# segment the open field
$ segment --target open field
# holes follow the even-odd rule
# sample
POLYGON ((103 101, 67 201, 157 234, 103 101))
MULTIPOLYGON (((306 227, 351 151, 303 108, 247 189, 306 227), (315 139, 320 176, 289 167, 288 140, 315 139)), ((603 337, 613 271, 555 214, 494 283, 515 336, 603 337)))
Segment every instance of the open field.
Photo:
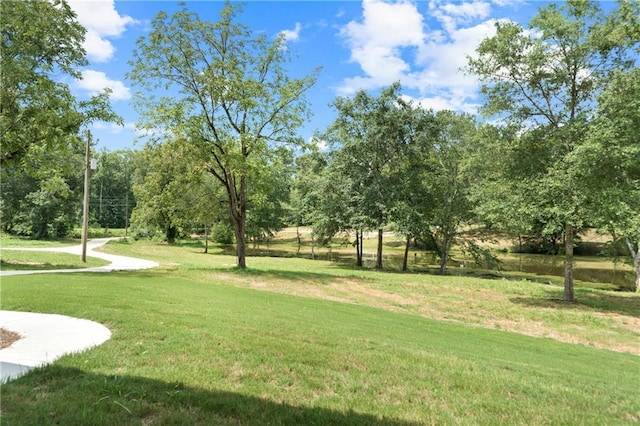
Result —
POLYGON ((105 251, 157 260, 161 268, 137 273, 69 274, 62 280, 44 276, 7 277, 2 280, 2 309, 58 313, 91 319, 107 325, 113 332, 112 340, 84 354, 71 356, 2 386, 2 422, 8 424, 544 424, 634 424, 640 420, 637 382, 640 378, 640 299, 637 294, 578 288, 576 305, 559 302, 560 287, 531 282, 379 272, 349 268, 335 263, 291 258, 248 258, 248 271, 237 271, 234 258, 218 248, 204 255, 201 243, 192 241, 173 246, 146 242, 109 243, 105 251))

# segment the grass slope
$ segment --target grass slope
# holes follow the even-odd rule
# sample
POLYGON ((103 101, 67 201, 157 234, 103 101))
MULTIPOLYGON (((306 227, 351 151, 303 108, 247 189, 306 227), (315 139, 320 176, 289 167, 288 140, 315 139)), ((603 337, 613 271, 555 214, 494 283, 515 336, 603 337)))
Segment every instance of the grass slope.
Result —
MULTIPOLYGON (((288 294, 295 285, 329 288, 337 280, 374 289, 384 286, 389 294, 400 293, 406 281, 422 283, 436 277, 390 274, 335 268, 331 264, 293 259, 250 259, 251 270, 243 273, 228 266, 229 257, 198 255, 193 247, 123 244, 109 248, 118 251, 144 251, 164 264, 159 270, 124 274, 68 274, 62 279, 49 276, 5 277, 2 281, 2 309, 58 313, 95 320, 108 326, 114 334, 104 345, 82 354, 70 356, 2 387, 2 424, 12 424, 428 424, 632 424, 640 420, 640 403, 637 397, 640 359, 636 356, 459 323, 429 319, 408 310, 396 312, 386 306, 369 306, 367 297, 339 302, 313 296, 305 290, 299 295, 276 293, 277 286, 288 294)), ((500 286, 491 281, 471 280, 466 285, 500 286)), ((516 305, 514 309, 529 310, 527 305, 516 305)))

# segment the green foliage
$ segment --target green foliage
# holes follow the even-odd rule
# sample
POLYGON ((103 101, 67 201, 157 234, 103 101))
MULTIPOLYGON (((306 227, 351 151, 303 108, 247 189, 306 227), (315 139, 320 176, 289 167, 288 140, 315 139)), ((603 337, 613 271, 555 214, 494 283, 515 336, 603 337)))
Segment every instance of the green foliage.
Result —
POLYGON ((226 3, 217 22, 205 22, 185 7, 170 17, 161 11, 151 23, 152 29, 148 35, 138 40, 129 76, 141 89, 136 96, 136 103, 141 115, 141 127, 172 134, 190 144, 200 152, 198 165, 217 180, 225 192, 237 246, 238 266, 245 268, 245 240, 249 187, 259 179, 259 168, 275 154, 274 146, 284 144, 302 144, 293 131, 307 118, 308 108, 302 94, 315 83, 317 71, 303 78, 289 78, 285 66, 290 58, 282 37, 272 40, 263 35, 255 36, 250 29, 238 22, 241 6, 226 3))
POLYGON ((59 238, 67 236, 78 222, 81 209, 81 199, 83 183, 82 176, 83 157, 79 150, 73 155, 56 158, 57 152, 49 153, 49 161, 54 164, 58 172, 48 176, 44 173, 50 169, 46 167, 41 171, 20 168, 15 164, 4 165, 0 171, 0 190, 2 194, 2 199, 0 205, 0 215, 3 231, 36 238, 59 238))
POLYGON ((0 165, 2 169, 2 202, 0 206, 3 230, 41 238, 65 236, 78 221, 80 184, 82 180, 82 142, 78 135, 82 127, 95 120, 120 121, 109 106, 108 91, 85 101, 77 101, 66 84, 62 82, 67 78, 81 79, 79 68, 87 64, 82 45, 86 31, 76 20, 75 14, 64 0, 43 1, 23 0, 0 2, 0 69, 0 136, 2 143, 0 147, 0 165))
POLYGON ((466 164, 470 155, 469 151, 473 145, 476 134, 475 118, 467 114, 458 114, 451 111, 441 111, 436 114, 436 125, 439 133, 433 143, 431 172, 428 176, 428 181, 430 197, 433 203, 425 213, 428 220, 428 228, 423 229, 423 235, 428 233, 437 245, 441 261, 441 273, 445 273, 447 259, 452 246, 459 235, 462 226, 470 223, 474 216, 473 207, 470 196, 472 175, 468 173, 466 164))
POLYGON ((135 167, 134 160, 135 153, 129 150, 111 151, 103 151, 96 154, 97 162, 97 169, 91 173, 90 200, 90 208, 91 220, 103 228, 123 228, 128 224, 132 211, 136 204, 132 188, 132 179, 135 167))
POLYGON ((45 1, 26 0, 1 2, 0 6, 1 44, 0 127, 2 145, 0 153, 0 164, 4 166, 10 162, 18 162, 25 168, 41 168, 46 164, 46 154, 54 150, 63 154, 73 152, 73 136, 79 132, 81 126, 95 120, 119 121, 108 104, 108 92, 98 95, 87 101, 77 102, 71 93, 67 84, 60 82, 62 75, 80 79, 79 68, 87 64, 82 44, 86 31, 76 20, 75 14, 64 0, 45 1))
POLYGON ((212 212, 216 213, 215 193, 209 193, 203 182, 203 172, 194 168, 193 163, 196 157, 188 144, 181 140, 171 140, 159 145, 148 145, 135 156, 135 171, 133 177, 133 191, 137 204, 132 214, 132 225, 136 234, 140 236, 155 234, 154 229, 159 230, 168 242, 173 243, 178 235, 186 235, 198 223, 208 222, 200 219, 202 215, 212 212))
POLYGON ((588 203, 592 215, 590 220, 592 224, 624 241, 636 267, 637 287, 640 291, 640 160, 640 146, 637 134, 640 123, 640 67, 626 72, 620 71, 613 75, 611 80, 599 98, 597 114, 592 124, 589 136, 582 145, 575 150, 571 158, 573 171, 578 177, 577 182, 589 196, 588 203))
POLYGON ((605 15, 597 3, 589 1, 568 1, 561 4, 550 4, 540 9, 527 30, 514 23, 496 23, 497 35, 481 41, 475 58, 470 58, 468 70, 480 77, 485 98, 484 113, 505 121, 514 127, 502 134, 502 144, 488 144, 496 156, 483 158, 493 160, 505 167, 495 167, 486 179, 488 202, 483 208, 492 221, 516 223, 518 231, 529 229, 537 224, 543 224, 543 236, 555 233, 559 226, 564 230, 566 258, 565 300, 573 300, 572 254, 574 233, 592 219, 588 189, 574 167, 576 153, 588 138, 591 127, 592 113, 599 93, 616 73, 633 65, 630 49, 639 45, 631 36, 637 29, 637 19, 626 21, 631 15, 628 11, 638 7, 624 1, 611 15, 605 15), (504 196, 506 208, 497 207, 498 195, 504 196))
POLYGON ((233 228, 231 224, 227 221, 221 221, 214 224, 211 228, 211 237, 214 242, 225 245, 229 245, 234 243, 234 237, 233 228))
MULTIPOLYGON (((342 199, 339 204, 331 204, 346 211, 346 229, 361 231, 365 229, 373 229, 379 231, 389 222, 393 207, 397 202, 401 190, 398 186, 399 178, 396 172, 399 168, 408 140, 402 114, 407 105, 400 96, 401 87, 398 82, 382 90, 377 97, 371 96, 364 90, 357 92, 353 98, 337 98, 333 104, 339 115, 323 136, 339 148, 334 153, 328 171, 328 179, 332 181, 329 185, 337 185, 342 199)), ((382 269, 382 239, 378 243, 377 267, 382 269)), ((357 239, 356 246, 359 253, 357 265, 361 265, 361 240, 357 239)))

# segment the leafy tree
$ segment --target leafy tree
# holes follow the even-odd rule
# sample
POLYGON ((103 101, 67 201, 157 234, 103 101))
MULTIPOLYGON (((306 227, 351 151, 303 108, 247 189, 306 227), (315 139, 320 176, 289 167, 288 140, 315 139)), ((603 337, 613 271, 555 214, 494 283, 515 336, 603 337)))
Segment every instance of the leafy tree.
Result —
MULTIPOLYGON (((482 111, 487 115, 500 117, 523 128, 530 137, 517 139, 515 143, 523 144, 523 151, 536 165, 535 170, 524 169, 518 180, 529 184, 528 192, 513 191, 523 198, 517 202, 544 210, 543 218, 549 221, 550 229, 559 223, 564 231, 565 247, 565 266, 564 299, 573 302, 573 251, 575 230, 583 226, 589 215, 585 208, 585 194, 577 190, 576 177, 567 163, 569 156, 585 139, 588 133, 590 116, 597 94, 615 70, 629 65, 625 56, 627 39, 615 39, 610 36, 611 21, 593 1, 567 1, 560 5, 550 4, 541 8, 530 24, 529 31, 512 22, 500 22, 496 24, 497 34, 482 41, 477 50, 477 57, 469 59, 468 71, 480 77, 486 101, 482 111)), ((624 16, 621 11, 614 16, 624 16)))
MULTIPOLYGON (((317 146, 313 145, 312 151, 296 157, 295 162, 295 174, 290 199, 290 203, 289 207, 291 216, 290 223, 297 227, 298 251, 300 251, 301 243, 301 239, 299 231, 299 226, 308 226, 313 225, 316 221, 316 216, 319 210, 322 195, 321 190, 321 182, 327 166, 327 157, 317 149, 317 146)), ((316 237, 312 232, 312 238, 316 237)))
POLYGON ((91 178, 90 211, 94 221, 104 228, 124 228, 129 222, 130 216, 135 204, 135 199, 132 188, 132 178, 135 166, 134 161, 135 153, 129 150, 120 150, 110 152, 104 151, 97 153, 97 169, 92 172, 91 178))
POLYGON ((292 155, 281 149, 269 160, 264 162, 256 171, 255 185, 250 187, 248 193, 247 221, 246 234, 255 241, 272 238, 275 233, 284 227, 287 214, 286 208, 290 199, 292 180, 292 155))
POLYGON ((446 274, 446 265, 451 248, 460 232, 461 226, 469 223, 473 217, 473 208, 470 196, 470 177, 466 170, 466 164, 476 131, 474 117, 466 114, 458 114, 447 110, 436 113, 436 119, 438 130, 438 135, 434 142, 434 146, 430 160, 432 164, 428 179, 429 190, 433 204, 427 208, 426 216, 430 227, 426 230, 428 236, 437 246, 440 258, 440 274, 446 274))
POLYGON ((406 238, 402 269, 406 272, 408 265, 408 257, 411 241, 415 241, 424 235, 424 230, 429 228, 435 203, 433 198, 432 177, 434 170, 434 148, 438 135, 438 129, 434 113, 430 110, 426 110, 418 106, 407 104, 402 114, 402 123, 405 128, 407 143, 404 154, 396 169, 396 173, 398 177, 398 197, 391 213, 391 219, 395 224, 398 233, 406 238))
POLYGON ((640 145, 638 141, 638 129, 640 129, 640 67, 629 71, 615 74, 600 97, 599 107, 590 134, 585 143, 576 149, 572 156, 574 173, 579 177, 578 181, 584 191, 590 195, 588 202, 589 209, 592 213, 591 224, 611 233, 615 237, 624 240, 633 260, 636 274, 636 290, 640 292, 640 179, 640 145))
POLYGON ((40 173, 34 168, 22 168, 12 164, 0 168, 0 191, 2 195, 0 203, 0 219, 3 231, 40 239, 66 237, 78 222, 81 209, 81 199, 83 184, 82 174, 83 156, 80 149, 76 154, 56 157, 52 157, 49 161, 55 161, 59 171, 53 175, 49 173, 49 169, 43 169, 40 173))
POLYGON ((200 176, 193 168, 194 155, 181 140, 170 140, 162 144, 156 145, 147 145, 135 158, 136 167, 133 179, 133 190, 137 203, 132 215, 132 224, 138 233, 153 232, 154 229, 161 229, 168 243, 174 243, 178 236, 185 233, 192 227, 196 210, 192 201, 194 197, 192 193, 199 182, 200 176))
POLYGON ((0 2, 0 140, 0 166, 2 170, 2 206, 3 228, 40 238, 65 236, 77 221, 78 197, 81 193, 83 140, 78 136, 81 127, 95 120, 120 121, 110 108, 107 91, 88 100, 77 101, 67 85, 61 81, 66 77, 81 79, 79 68, 87 64, 82 44, 86 30, 77 22, 75 15, 67 3, 61 0, 44 1, 28 0, 0 2))
MULTIPOLYGON (((376 268, 382 269, 383 228, 388 222, 394 205, 398 197, 398 180, 397 171, 408 139, 403 124, 403 110, 407 106, 400 96, 401 86, 397 83, 387 88, 383 89, 376 98, 360 90, 353 98, 337 98, 333 104, 338 113, 338 117, 327 131, 326 137, 341 146, 332 160, 333 176, 344 188, 342 192, 348 198, 344 200, 351 210, 350 215, 353 228, 357 230, 374 229, 378 231, 377 257, 376 268)), ((360 266, 362 252, 361 247, 362 239, 357 236, 358 262, 360 266)))
POLYGON ((249 29, 237 21, 241 6, 226 3, 220 14, 220 20, 214 23, 203 21, 185 8, 170 16, 163 12, 154 17, 150 34, 138 40, 129 77, 144 91, 137 94, 137 106, 142 114, 143 126, 178 135, 201 150, 201 158, 207 172, 216 178, 226 191, 229 214, 234 227, 238 268, 246 268, 245 239, 248 203, 248 186, 255 184, 256 172, 276 144, 299 144, 300 140, 292 136, 295 128, 304 122, 308 109, 302 94, 316 82, 316 74, 298 79, 287 77, 285 66, 289 59, 282 37, 270 41, 266 36, 255 37, 249 29))
POLYGON ((81 78, 79 68, 88 64, 82 46, 86 30, 76 21, 76 15, 64 0, 43 1, 35 0, 7 1, 0 3, 0 29, 1 33, 0 44, 0 135, 2 142, 0 149, 0 165, 5 166, 9 163, 19 163, 23 167, 30 167, 33 159, 41 166, 50 150, 61 150, 69 154, 76 150, 69 136, 78 134, 80 127, 94 120, 120 121, 109 107, 107 91, 86 101, 76 101, 66 84, 60 81, 63 75, 77 79, 81 78))

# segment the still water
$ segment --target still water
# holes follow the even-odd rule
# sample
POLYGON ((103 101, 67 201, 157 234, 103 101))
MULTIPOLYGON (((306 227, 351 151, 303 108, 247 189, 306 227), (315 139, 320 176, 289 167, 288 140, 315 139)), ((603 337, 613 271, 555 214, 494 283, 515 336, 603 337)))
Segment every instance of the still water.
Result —
MULTIPOLYGON (((605 258, 587 256, 583 257, 575 256, 574 261, 574 279, 581 281, 593 283, 606 283, 611 284, 621 290, 630 291, 635 290, 635 274, 631 266, 620 260, 616 262, 605 258)), ((500 258, 500 269, 507 271, 514 271, 542 275, 564 277, 564 257, 560 256, 522 254, 511 254, 500 258)))
MULTIPOLYGON (((574 278, 578 286, 581 282, 607 284, 613 289, 623 291, 635 291, 635 274, 631 265, 627 262, 620 260, 616 262, 608 258, 592 256, 575 256, 574 261, 574 278)), ((498 272, 518 272, 542 277, 547 276, 564 277, 564 256, 522 254, 503 254, 498 257, 500 262, 494 270, 498 272)), ((435 271, 439 267, 437 254, 428 252, 411 252, 409 260, 409 269, 435 271)), ((330 260, 341 263, 350 264, 355 263, 355 255, 344 251, 330 253, 320 251, 315 254, 315 259, 330 260)), ((459 253, 453 255, 453 260, 447 263, 449 270, 453 273, 464 268, 479 268, 472 261, 466 260, 459 253)), ((401 269, 402 255, 396 254, 383 255, 384 268, 395 269, 401 269)), ((373 267, 375 263, 375 254, 366 252, 363 259, 365 267, 373 267)))

